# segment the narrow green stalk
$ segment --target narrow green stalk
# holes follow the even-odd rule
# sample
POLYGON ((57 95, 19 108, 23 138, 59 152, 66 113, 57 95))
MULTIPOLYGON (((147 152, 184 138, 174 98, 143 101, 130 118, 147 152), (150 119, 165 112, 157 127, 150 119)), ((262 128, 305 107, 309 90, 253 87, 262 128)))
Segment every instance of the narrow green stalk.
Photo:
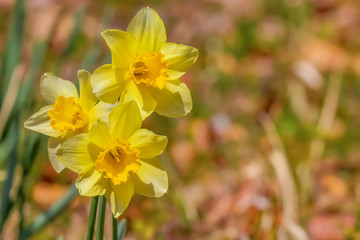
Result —
POLYGON ((104 226, 105 217, 106 205, 106 200, 105 196, 101 196, 100 198, 99 209, 98 216, 98 220, 96 236, 96 240, 103 240, 104 226))
POLYGON ((117 217, 116 219, 113 215, 113 222, 112 220, 113 230, 113 240, 117 240, 117 217))
POLYGON ((96 219, 96 215, 98 202, 98 196, 94 197, 93 196, 92 200, 90 212, 88 227, 87 238, 85 239, 90 240, 92 240, 93 239, 95 223, 96 219))

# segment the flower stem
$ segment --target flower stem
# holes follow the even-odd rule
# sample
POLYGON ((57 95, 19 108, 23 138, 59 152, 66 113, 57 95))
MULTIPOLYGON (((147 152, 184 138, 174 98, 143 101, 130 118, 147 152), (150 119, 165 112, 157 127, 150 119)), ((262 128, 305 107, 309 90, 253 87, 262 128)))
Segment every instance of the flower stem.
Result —
POLYGON ((96 196, 92 198, 92 202, 91 204, 89 220, 87 236, 86 240, 91 240, 93 239, 94 231, 96 216, 98 201, 98 196, 96 196))
POLYGON ((96 240, 101 240, 103 239, 104 227, 105 216, 106 204, 106 200, 105 196, 100 196, 99 211, 98 218, 97 231, 96 236, 96 240))
POLYGON ((113 240, 117 240, 117 217, 116 219, 113 215, 113 222, 112 220, 113 230, 113 240))

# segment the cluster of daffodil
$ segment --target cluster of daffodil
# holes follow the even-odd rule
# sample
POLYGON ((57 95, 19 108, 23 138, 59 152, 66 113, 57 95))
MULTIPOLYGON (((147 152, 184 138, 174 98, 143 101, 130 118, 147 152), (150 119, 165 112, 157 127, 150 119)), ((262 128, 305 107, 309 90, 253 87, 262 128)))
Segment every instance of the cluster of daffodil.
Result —
POLYGON ((169 188, 167 174, 157 157, 163 152, 167 144, 167 137, 158 135, 141 127, 144 119, 154 112, 167 117, 181 117, 189 113, 192 107, 191 95, 186 85, 179 79, 197 59, 198 51, 192 47, 166 42, 166 34, 163 22, 154 10, 148 7, 140 10, 129 24, 127 31, 115 30, 107 30, 101 33, 112 53, 112 63, 101 66, 92 74, 84 70, 78 72, 80 95, 72 82, 57 77, 49 73, 43 75, 40 84, 42 98, 48 104, 25 121, 25 127, 49 136, 48 147, 49 158, 55 170, 60 173, 65 167, 79 174, 75 184, 82 196, 93 196, 104 195, 109 203, 114 217, 118 217, 126 208, 134 193, 151 197, 161 197, 169 188))

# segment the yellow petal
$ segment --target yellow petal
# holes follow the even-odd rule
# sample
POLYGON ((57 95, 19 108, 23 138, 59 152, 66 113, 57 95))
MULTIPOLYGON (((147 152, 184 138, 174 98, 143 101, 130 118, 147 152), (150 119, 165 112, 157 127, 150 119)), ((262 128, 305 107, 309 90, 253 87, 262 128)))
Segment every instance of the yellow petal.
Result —
POLYGON ((47 104, 54 104, 55 100, 60 96, 69 97, 74 97, 77 101, 78 97, 79 99, 77 90, 74 84, 68 80, 64 80, 58 77, 51 73, 45 73, 42 77, 40 83, 40 88, 42 97, 47 104))
POLYGON ((147 117, 155 110, 156 106, 156 102, 152 96, 149 91, 145 86, 137 85, 132 81, 129 81, 126 85, 120 99, 120 103, 124 103, 132 101, 135 101, 139 107, 141 114, 143 120, 147 117))
POLYGON ((157 103, 157 108, 156 106, 155 112, 161 115, 168 117, 181 117, 187 115, 191 111, 192 107, 192 100, 190 92, 185 83, 184 83, 178 79, 168 81, 164 88, 165 89, 160 90, 156 89, 152 89, 152 96, 156 99, 157 103))
POLYGON ((91 128, 89 133, 90 141, 95 144, 100 148, 102 148, 107 145, 109 145, 112 143, 109 131, 109 129, 108 125, 104 122, 99 121, 99 122, 94 123, 91 128))
POLYGON ((89 121, 91 125, 99 120, 108 123, 108 117, 111 111, 117 104, 112 104, 106 103, 102 101, 100 101, 90 110, 89 115, 89 121))
POLYGON ((78 73, 79 84, 80 90, 80 97, 79 101, 80 105, 88 111, 95 105, 98 100, 93 91, 90 84, 90 80, 91 74, 88 72, 84 70, 79 70, 78 73))
POLYGON ((161 51, 164 55, 164 59, 167 64, 168 69, 167 72, 169 76, 169 79, 176 79, 180 77, 185 74, 186 71, 193 65, 196 60, 198 56, 198 50, 192 47, 191 47, 184 45, 172 43, 166 43, 166 44, 161 51))
POLYGON ((91 197, 93 196, 104 195, 106 191, 109 187, 111 183, 107 180, 103 178, 102 174, 95 169, 94 165, 89 165, 89 167, 80 172, 76 181, 75 185, 78 189, 80 195, 85 196, 91 197))
POLYGON ((83 134, 79 134, 75 136, 68 139, 62 143, 60 148, 56 151, 56 155, 61 163, 71 170, 75 172, 79 173, 85 169, 90 165, 93 165, 96 159, 98 154, 103 150, 90 141, 88 134, 84 133, 83 134))
POLYGON ((128 181, 119 185, 115 185, 111 184, 111 189, 108 190, 105 194, 105 196, 108 201, 110 205, 111 210, 115 218, 118 218, 125 210, 128 206, 131 199, 134 193, 134 185, 131 179, 128 179, 128 181))
POLYGON ((140 151, 140 158, 152 158, 162 154, 167 144, 167 137, 165 136, 157 135, 154 133, 146 129, 138 129, 128 140, 128 141, 131 145, 131 147, 136 149, 140 151))
POLYGON ((56 155, 56 152, 57 150, 60 146, 60 139, 58 138, 50 137, 48 141, 48 151, 49 159, 54 169, 57 173, 60 173, 65 167, 58 159, 56 155))
POLYGON ((112 54, 112 64, 117 68, 127 68, 132 62, 135 57, 136 40, 134 36, 128 32, 123 31, 115 29, 109 29, 101 33, 106 42, 110 49, 112 54))
POLYGON ((160 197, 166 193, 168 188, 168 178, 167 174, 159 160, 156 158, 151 159, 143 159, 140 161, 141 165, 136 174, 133 174, 133 179, 136 193, 144 196, 153 197, 160 197))
POLYGON ((137 55, 143 55, 147 52, 151 51, 155 52, 160 50, 164 45, 166 41, 166 31, 163 22, 156 12, 152 9, 148 7, 143 8, 137 13, 128 26, 127 32, 132 33, 138 41, 137 51, 137 55))
POLYGON ((110 132, 111 138, 116 139, 127 140, 135 131, 141 127, 142 121, 139 109, 137 104, 133 101, 122 104, 120 104, 113 109, 109 116, 110 132))
POLYGON ((49 136, 56 137, 60 136, 64 133, 58 130, 54 130, 50 125, 51 120, 50 119, 48 115, 48 111, 52 109, 52 106, 45 106, 28 118, 24 123, 24 127, 33 131, 35 131, 49 136))
POLYGON ((95 95, 101 100, 105 102, 111 103, 115 103, 119 97, 123 89, 124 71, 120 70, 113 69, 111 64, 107 64, 95 70, 90 79, 91 86, 95 95))

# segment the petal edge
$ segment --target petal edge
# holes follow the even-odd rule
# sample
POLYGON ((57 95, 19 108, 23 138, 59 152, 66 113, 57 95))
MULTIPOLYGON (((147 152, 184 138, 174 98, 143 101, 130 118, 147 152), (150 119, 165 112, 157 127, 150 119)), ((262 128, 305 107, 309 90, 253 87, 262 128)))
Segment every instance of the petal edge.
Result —
POLYGON ((139 55, 144 55, 146 52, 153 51, 155 52, 160 50, 164 45, 166 41, 166 32, 165 27, 163 22, 159 16, 153 8, 145 7, 140 10, 134 17, 128 25, 127 32, 132 33, 138 41, 138 44, 136 52, 139 55))
POLYGON ((143 159, 139 162, 141 162, 141 166, 136 174, 134 174, 133 179, 136 193, 144 196, 153 197, 161 197, 167 192, 168 188, 168 178, 167 174, 159 160, 156 158, 151 159, 143 159))

